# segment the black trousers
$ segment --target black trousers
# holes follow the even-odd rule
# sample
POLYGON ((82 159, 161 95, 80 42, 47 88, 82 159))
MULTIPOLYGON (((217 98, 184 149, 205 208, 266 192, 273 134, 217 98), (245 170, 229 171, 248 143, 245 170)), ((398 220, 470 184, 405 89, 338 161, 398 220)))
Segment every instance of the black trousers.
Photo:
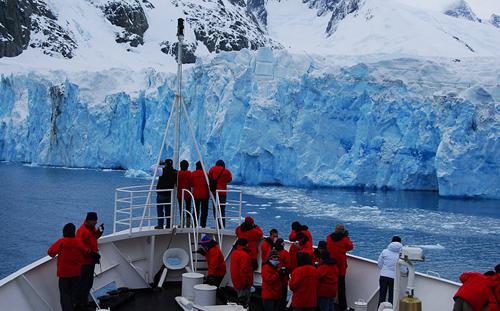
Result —
MULTIPOLYGON (((219 196, 219 202, 221 211, 222 219, 224 227, 225 227, 225 210, 227 199, 225 196, 219 196)), ((213 215, 214 213, 214 219, 216 219, 216 209, 214 205, 213 215)), ((216 195, 214 192, 214 197, 216 197, 216 195)))
POLYGON ((168 195, 164 195, 160 194, 157 195, 157 208, 158 222, 158 226, 163 227, 165 219, 166 221, 166 227, 169 228, 170 226, 170 218, 162 218, 165 217, 170 217, 171 211, 171 207, 170 205, 171 201, 171 197, 170 192, 168 195))
MULTIPOLYGON (((191 213, 191 198, 189 197, 185 197, 184 199, 185 203, 184 206, 185 210, 191 213)), ((182 212, 182 200, 178 198, 179 214, 179 219, 182 212)), ((188 227, 190 224, 190 217, 186 214, 185 217, 184 222, 188 227)), ((192 214, 193 216, 194 218, 194 214, 192 214)))
POLYGON ((76 276, 78 277, 59 278, 59 285, 60 301, 61 307, 63 311, 73 311, 75 306, 77 303, 77 296, 80 277, 76 276))
POLYGON ((79 299, 78 299, 80 304, 87 304, 89 300, 88 299, 90 292, 91 289, 93 285, 94 275, 95 264, 90 264, 92 265, 82 265, 78 291, 79 293, 79 299))
POLYGON ((208 214, 208 199, 196 199, 198 200, 195 200, 196 211, 199 218, 200 216, 200 224, 202 228, 205 228, 206 226, 208 214), (201 211, 201 218, 200 215, 200 209, 201 211))
POLYGON ((379 285, 380 289, 379 291, 379 305, 381 304, 380 303, 386 301, 386 296, 388 291, 388 300, 392 305, 393 301, 394 278, 393 280, 393 278, 382 276, 380 276, 379 281, 379 285))
POLYGON ((289 286, 286 285, 282 286, 282 296, 280 302, 280 310, 285 310, 287 305, 288 291, 288 287, 289 286))
POLYGON ((345 276, 339 276, 338 279, 338 293, 337 298, 338 296, 338 302, 340 310, 342 310, 342 311, 347 309, 346 295, 345 282, 345 276))
POLYGON ((263 307, 264 311, 280 311, 280 301, 279 299, 275 300, 267 299, 262 299, 263 307))

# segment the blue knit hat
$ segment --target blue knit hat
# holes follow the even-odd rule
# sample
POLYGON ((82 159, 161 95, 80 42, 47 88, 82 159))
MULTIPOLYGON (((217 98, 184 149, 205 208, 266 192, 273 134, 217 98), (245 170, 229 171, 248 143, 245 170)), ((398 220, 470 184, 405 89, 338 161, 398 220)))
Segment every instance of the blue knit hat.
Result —
POLYGON ((209 243, 212 239, 211 238, 209 235, 204 235, 199 243, 203 245, 205 244, 205 245, 209 243))

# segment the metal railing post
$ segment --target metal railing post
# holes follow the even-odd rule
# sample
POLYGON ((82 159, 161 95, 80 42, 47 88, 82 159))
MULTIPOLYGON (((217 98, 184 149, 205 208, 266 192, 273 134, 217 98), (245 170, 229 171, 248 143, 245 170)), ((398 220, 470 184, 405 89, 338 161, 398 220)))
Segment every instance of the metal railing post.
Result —
POLYGON ((116 224, 117 214, 118 196, 118 192, 119 191, 115 190, 115 195, 114 210, 113 227, 113 233, 117 232, 116 231, 116 224))
POLYGON ((242 191, 239 191, 239 198, 240 196, 239 203, 239 220, 237 221, 241 222, 242 216, 242 203, 243 195, 242 191))
POLYGON ((129 236, 131 236, 132 230, 132 217, 133 211, 132 207, 133 203, 132 193, 130 190, 129 195, 129 200, 130 198, 129 205, 129 236))

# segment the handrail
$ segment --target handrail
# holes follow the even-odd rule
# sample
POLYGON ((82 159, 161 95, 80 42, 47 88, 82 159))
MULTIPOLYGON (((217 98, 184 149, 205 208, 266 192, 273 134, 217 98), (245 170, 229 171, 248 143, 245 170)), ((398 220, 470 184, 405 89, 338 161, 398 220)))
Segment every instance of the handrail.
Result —
MULTIPOLYGON (((113 222, 113 233, 122 229, 124 225, 130 236, 135 228, 140 231, 146 227, 150 227, 152 222, 161 218, 165 220, 170 219, 171 227, 175 225, 182 227, 188 228, 192 227, 194 236, 199 240, 199 217, 193 193, 188 189, 182 189, 181 194, 180 217, 176 217, 178 210, 173 211, 174 201, 170 199, 170 203, 164 203, 152 202, 151 197, 145 194, 159 193, 170 194, 176 201, 178 196, 174 196, 174 189, 157 189, 149 190, 147 185, 137 186, 121 187, 115 190, 115 196, 113 222), (170 216, 165 215, 164 217, 153 216, 151 210, 154 206, 164 205, 171 210, 170 216), (193 203, 192 211, 185 210, 185 198, 191 199, 193 203), (192 219, 192 225, 188 226, 184 223, 187 218, 192 219), (184 214, 189 212, 189 216, 184 214)), ((223 223, 228 219, 241 219, 242 209, 242 191, 235 189, 229 189, 227 190, 217 190, 215 194, 216 203, 215 208, 216 215, 215 220, 215 226, 217 233, 218 242, 222 245, 223 233, 226 225, 223 223), (227 211, 226 215, 222 216, 220 196, 221 193, 232 194, 238 194, 240 197, 228 199, 224 205, 227 211)))
MULTIPOLYGON (((195 219, 193 219, 193 215, 188 211, 184 211, 191 217, 191 226, 193 230, 194 247, 195 246, 196 248, 198 244, 197 233, 197 227, 198 229, 197 222, 195 227, 195 219)), ((193 272, 195 272, 193 260, 193 252, 191 240, 191 237, 188 232, 189 255, 190 257, 191 268, 193 272)))

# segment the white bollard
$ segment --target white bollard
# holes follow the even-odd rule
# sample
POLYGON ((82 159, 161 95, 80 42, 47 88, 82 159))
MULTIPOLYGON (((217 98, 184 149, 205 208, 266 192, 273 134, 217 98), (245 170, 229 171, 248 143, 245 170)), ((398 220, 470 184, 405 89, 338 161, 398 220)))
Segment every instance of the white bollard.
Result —
POLYGON ((359 301, 354 302, 354 310, 357 311, 367 311, 368 305, 366 301, 362 299, 357 300, 359 301))
POLYGON ((204 284, 194 285, 194 302, 196 305, 203 306, 209 306, 216 305, 216 293, 217 287, 212 285, 204 284))
POLYGON ((192 301, 194 300, 194 286, 200 284, 204 283, 203 282, 204 275, 199 273, 189 272, 191 273, 183 273, 182 276, 182 296, 192 301))

